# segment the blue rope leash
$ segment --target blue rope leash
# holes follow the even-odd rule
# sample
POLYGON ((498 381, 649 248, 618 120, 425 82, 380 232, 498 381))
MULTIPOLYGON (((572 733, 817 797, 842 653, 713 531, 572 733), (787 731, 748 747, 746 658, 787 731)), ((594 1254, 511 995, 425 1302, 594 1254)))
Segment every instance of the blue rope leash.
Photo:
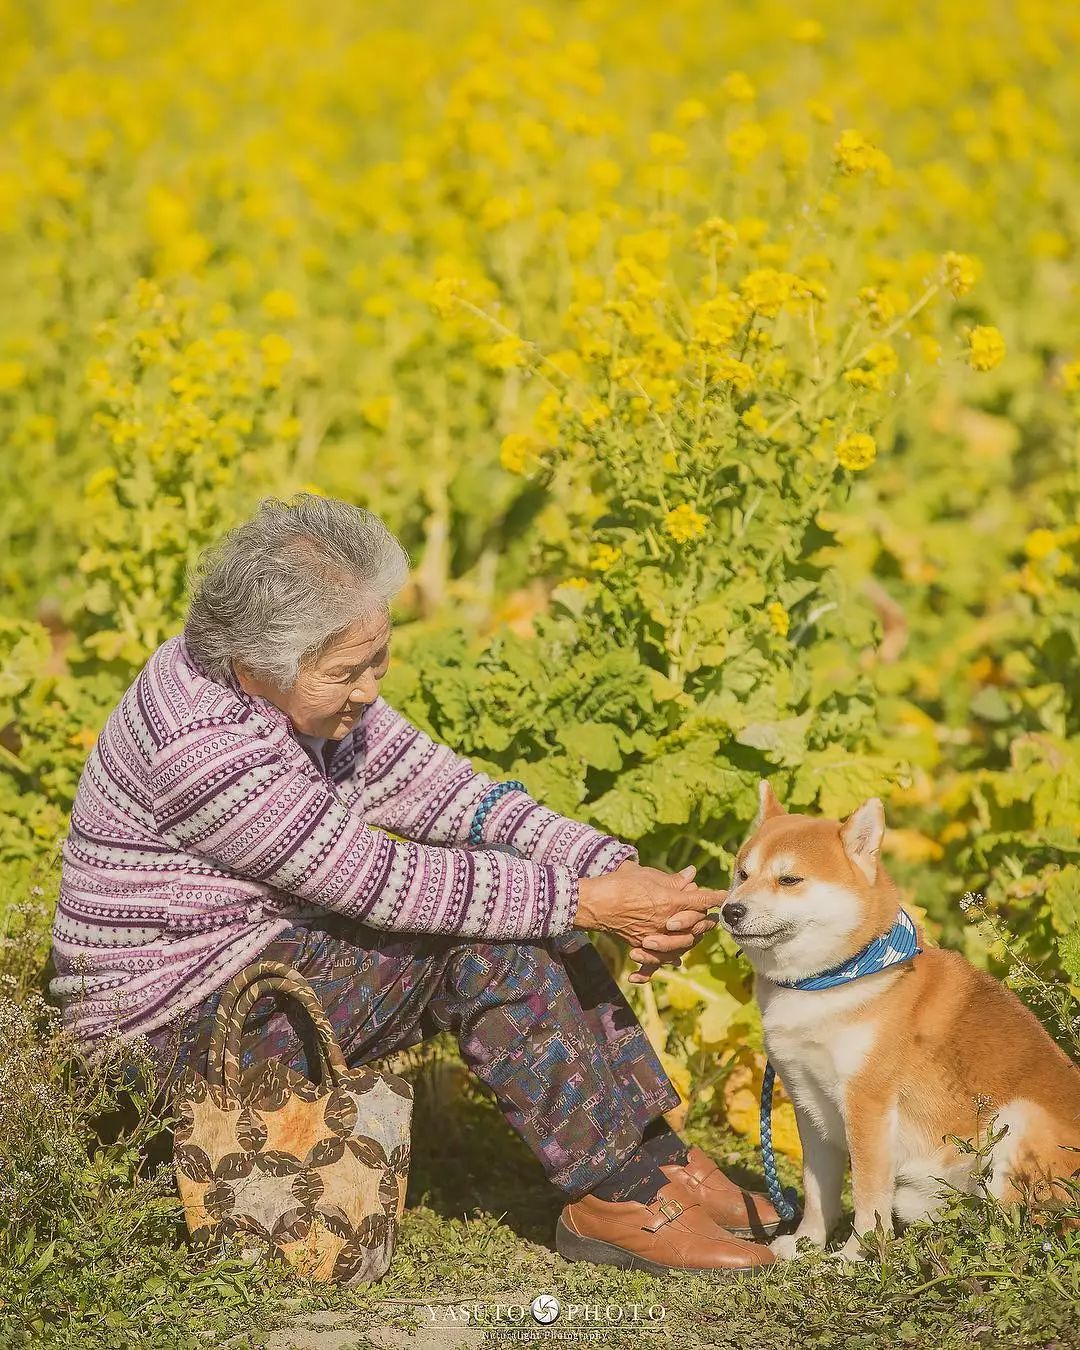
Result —
POLYGON ((795 1191, 790 1189, 786 1192, 782 1189, 777 1170, 772 1137, 772 1113, 775 1072, 771 1062, 767 1062, 764 1070, 761 1094, 760 1127, 762 1165, 769 1199, 778 1215, 786 1222, 794 1218, 796 1212, 795 1203, 797 1197, 795 1191))
POLYGON ((509 780, 493 784, 486 792, 476 807, 469 832, 468 843, 470 847, 479 848, 483 844, 482 834, 484 822, 498 800, 511 791, 526 791, 525 785, 520 780, 509 780))

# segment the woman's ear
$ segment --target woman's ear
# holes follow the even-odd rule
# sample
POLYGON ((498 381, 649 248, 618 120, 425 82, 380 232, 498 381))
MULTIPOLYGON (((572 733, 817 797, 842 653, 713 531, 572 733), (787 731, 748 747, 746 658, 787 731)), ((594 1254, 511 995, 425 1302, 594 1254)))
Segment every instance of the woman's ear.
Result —
POLYGON ((232 667, 234 677, 243 691, 252 697, 265 697, 260 683, 243 664, 234 661, 232 667))
POLYGON ((864 875, 872 885, 876 878, 879 856, 885 828, 884 806, 879 798, 871 798, 860 806, 842 825, 840 835, 845 853, 852 865, 864 875))
POLYGON ((785 809, 776 796, 769 782, 763 779, 759 783, 759 810, 751 829, 757 830, 766 819, 777 815, 786 814, 785 809))

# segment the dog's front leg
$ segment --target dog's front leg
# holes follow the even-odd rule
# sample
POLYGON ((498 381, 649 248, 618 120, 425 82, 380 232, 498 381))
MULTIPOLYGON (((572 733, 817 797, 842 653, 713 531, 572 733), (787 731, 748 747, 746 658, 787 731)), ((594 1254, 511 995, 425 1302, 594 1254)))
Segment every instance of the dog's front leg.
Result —
POLYGON ((896 1173, 896 1102, 877 1096, 853 1091, 848 1105, 847 1130, 851 1161, 854 1222, 852 1234, 836 1255, 845 1259, 862 1260, 861 1235, 875 1230, 879 1219, 886 1234, 893 1232, 893 1207, 896 1173))
POLYGON ((805 1200, 802 1218, 795 1233, 779 1236, 769 1245, 778 1259, 794 1259, 799 1239, 805 1239, 817 1247, 822 1247, 841 1215, 843 1178, 846 1160, 842 1129, 837 1119, 838 1132, 832 1137, 827 1137, 817 1122, 796 1106, 796 1115, 803 1154, 803 1180, 805 1200))

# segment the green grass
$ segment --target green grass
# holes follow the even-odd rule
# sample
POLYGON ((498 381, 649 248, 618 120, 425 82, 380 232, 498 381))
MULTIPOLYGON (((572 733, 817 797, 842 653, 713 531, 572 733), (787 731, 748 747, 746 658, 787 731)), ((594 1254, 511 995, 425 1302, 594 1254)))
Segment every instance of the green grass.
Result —
MULTIPOLYGON (((864 1265, 843 1265, 820 1254, 739 1280, 665 1279, 564 1262, 551 1247, 559 1203, 532 1157, 505 1125, 492 1103, 443 1060, 441 1069, 420 1071, 408 1207, 392 1271, 378 1286, 358 1291, 300 1285, 282 1270, 233 1260, 210 1263, 184 1245, 167 1167, 155 1174, 140 1159, 168 1143, 147 1119, 87 1160, 53 1157, 53 1169, 70 1169, 40 1199, 35 1221, 14 1230, 0 1219, 0 1345, 106 1349, 134 1346, 165 1350, 229 1343, 256 1350, 274 1327, 297 1324, 316 1311, 337 1309, 364 1345, 366 1329, 387 1321, 403 1327, 431 1325, 425 1303, 467 1303, 552 1292, 565 1303, 663 1305, 667 1316, 653 1329, 608 1327, 594 1344, 607 1346, 749 1347, 766 1350, 806 1345, 846 1347, 1062 1347, 1080 1346, 1080 1231, 1059 1232, 1020 1210, 1004 1211, 987 1199, 953 1203, 941 1221, 887 1241, 864 1265)), ((71 1130, 49 1133, 53 1116, 41 1117, 35 1142, 40 1154, 71 1148, 87 1112, 108 1103, 110 1089, 100 1082, 84 1090, 65 1084, 71 1130)), ((753 1152, 732 1136, 703 1124, 690 1132, 727 1167, 760 1184, 753 1152)), ((24 1076, 36 1071, 28 1052, 23 1065, 24 1076)))

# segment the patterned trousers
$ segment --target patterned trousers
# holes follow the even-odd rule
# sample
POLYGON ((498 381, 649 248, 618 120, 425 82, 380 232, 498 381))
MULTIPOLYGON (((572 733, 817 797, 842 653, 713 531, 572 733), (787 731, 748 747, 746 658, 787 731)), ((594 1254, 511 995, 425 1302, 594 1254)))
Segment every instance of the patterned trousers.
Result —
MULTIPOLYGON (((273 941, 262 955, 298 970, 311 984, 325 1007, 350 1067, 382 1058, 444 1030, 454 1034, 467 1067, 492 1091, 506 1120, 531 1148, 552 1184, 569 1198, 581 1197, 638 1149, 646 1125, 680 1101, 635 1016, 588 937, 576 932, 542 943, 474 941, 379 931, 333 914, 300 923, 273 941)), ((272 1055, 315 1078, 319 1059, 305 1018, 271 996, 256 1004, 247 1020, 240 1067, 272 1055)), ((219 995, 214 993, 177 1022, 149 1036, 151 1051, 167 1081, 188 1064, 205 1073, 208 1044, 219 995)))

